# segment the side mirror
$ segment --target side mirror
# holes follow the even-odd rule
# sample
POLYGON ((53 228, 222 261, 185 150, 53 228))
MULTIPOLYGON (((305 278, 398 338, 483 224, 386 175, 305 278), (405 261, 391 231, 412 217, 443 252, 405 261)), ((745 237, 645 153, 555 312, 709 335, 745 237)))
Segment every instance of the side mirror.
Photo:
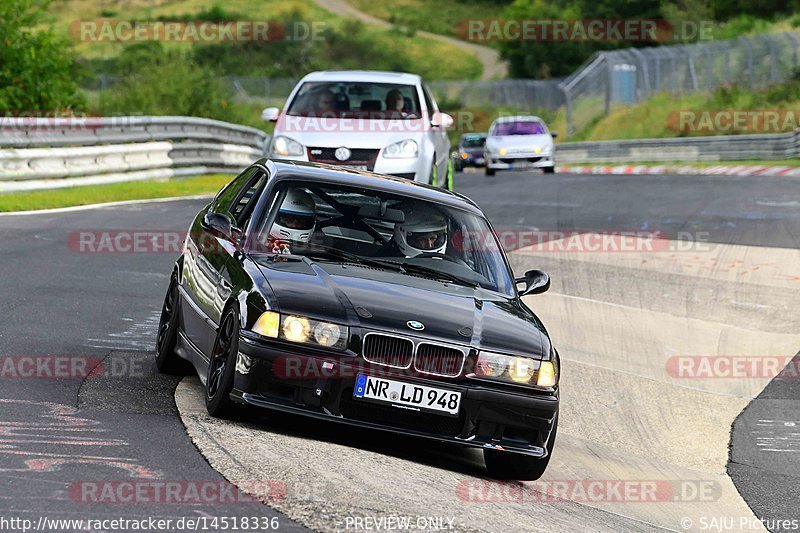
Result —
POLYGON ((226 215, 219 213, 209 212, 204 216, 202 224, 204 228, 218 233, 227 238, 233 238, 233 231, 231 219, 226 215))
POLYGON ((431 125, 434 127, 440 127, 447 128, 451 127, 454 123, 453 117, 445 113, 437 112, 432 115, 431 121, 431 125))
POLYGON ((518 284, 525 283, 525 288, 520 292, 520 296, 544 293, 550 288, 550 278, 548 274, 540 270, 530 270, 525 273, 524 277, 515 279, 515 283, 518 284))
POLYGON ((557 138, 558 136, 558 132, 556 131, 552 131, 551 133, 551 137, 553 138, 557 138))
POLYGON ((261 114, 262 120, 269 122, 277 121, 280 113, 279 109, 275 107, 270 107, 264 109, 261 114))

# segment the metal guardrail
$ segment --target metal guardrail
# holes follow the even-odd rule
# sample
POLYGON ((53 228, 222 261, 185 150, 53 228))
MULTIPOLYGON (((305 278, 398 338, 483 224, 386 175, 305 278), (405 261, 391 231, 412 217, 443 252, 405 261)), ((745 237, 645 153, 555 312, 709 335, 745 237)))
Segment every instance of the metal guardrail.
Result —
POLYGON ((143 116, 139 117, 104 117, 37 119, 27 118, 0 118, 0 191, 26 190, 166 177, 195 175, 210 172, 237 172, 264 155, 268 135, 257 129, 215 120, 190 117, 143 116))
POLYGON ((744 160, 780 160, 800 158, 800 129, 792 133, 674 138, 562 143, 556 145, 557 163, 659 162, 739 161, 744 160))

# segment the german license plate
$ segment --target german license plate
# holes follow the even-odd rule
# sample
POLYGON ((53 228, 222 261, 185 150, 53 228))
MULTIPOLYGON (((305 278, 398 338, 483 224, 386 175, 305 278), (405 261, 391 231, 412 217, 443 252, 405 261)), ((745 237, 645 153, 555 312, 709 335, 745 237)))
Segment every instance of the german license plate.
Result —
POLYGON ((395 407, 420 412, 434 412, 451 416, 457 416, 459 412, 461 393, 457 391, 407 383, 394 380, 358 374, 354 391, 354 398, 389 404, 395 407))

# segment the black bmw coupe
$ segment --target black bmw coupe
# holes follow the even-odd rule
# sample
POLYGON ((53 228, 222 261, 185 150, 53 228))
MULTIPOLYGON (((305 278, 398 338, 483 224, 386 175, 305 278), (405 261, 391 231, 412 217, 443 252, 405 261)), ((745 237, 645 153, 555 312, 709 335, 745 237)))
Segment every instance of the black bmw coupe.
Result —
POLYGON ((156 354, 158 369, 170 373, 184 372, 193 365, 205 386, 208 413, 223 417, 240 403, 317 418, 482 448, 489 475, 503 479, 537 479, 545 472, 555 441, 559 407, 559 358, 541 321, 521 300, 522 296, 546 291, 551 283, 546 273, 534 269, 515 279, 491 225, 476 204, 463 195, 393 177, 314 164, 260 160, 234 179, 195 217, 170 279, 159 326, 156 354))

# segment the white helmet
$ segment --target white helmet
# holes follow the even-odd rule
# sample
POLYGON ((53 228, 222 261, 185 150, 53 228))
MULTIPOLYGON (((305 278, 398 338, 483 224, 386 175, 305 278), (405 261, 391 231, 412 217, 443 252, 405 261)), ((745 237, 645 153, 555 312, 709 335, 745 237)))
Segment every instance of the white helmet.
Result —
POLYGON ((436 210, 423 204, 415 204, 403 210, 405 215, 404 222, 395 225, 394 232, 394 240, 400 251, 408 257, 414 257, 423 253, 444 253, 447 246, 447 223, 445 218, 436 210))
POLYGON ((315 208, 315 203, 310 194, 298 188, 294 188, 289 190, 283 201, 275 220, 270 231, 272 237, 278 239, 284 239, 303 242, 309 242, 316 223, 315 208))

